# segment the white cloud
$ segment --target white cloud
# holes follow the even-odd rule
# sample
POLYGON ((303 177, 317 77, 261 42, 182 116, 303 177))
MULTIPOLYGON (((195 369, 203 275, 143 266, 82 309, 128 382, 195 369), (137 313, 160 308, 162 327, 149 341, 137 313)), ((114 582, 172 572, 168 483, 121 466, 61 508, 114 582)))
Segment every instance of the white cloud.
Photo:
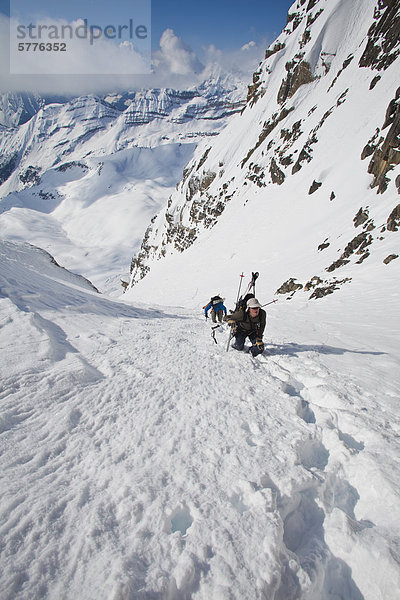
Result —
MULTIPOLYGON (((90 48, 77 45, 70 48, 69 67, 75 63, 78 74, 59 73, 47 74, 9 74, 8 63, 8 35, 9 21, 0 14, 0 57, 5 57, 0 66, 1 92, 33 92, 42 95, 77 95, 89 93, 101 93, 146 88, 169 87, 177 89, 186 89, 200 83, 209 77, 232 73, 248 81, 263 57, 267 43, 259 45, 251 41, 243 47, 231 52, 220 51, 214 44, 204 48, 201 60, 187 44, 170 29, 165 30, 161 37, 159 50, 153 54, 151 74, 124 75, 125 68, 132 73, 135 67, 140 71, 140 64, 132 65, 129 61, 141 59, 134 45, 129 41, 123 41, 118 44, 112 44, 105 39, 96 41, 96 52, 90 52, 90 48)), ((52 56, 47 57, 50 73, 52 56)), ((32 70, 36 66, 33 61, 32 70)))
POLYGON ((255 47, 256 46, 256 42, 255 41, 251 41, 241 47, 242 52, 243 51, 247 51, 255 47))
MULTIPOLYGON (((28 26, 15 19, 10 19, 10 73, 18 75, 24 74, 47 75, 91 75, 115 73, 120 74, 145 74, 150 72, 150 55, 146 58, 134 46, 131 42, 121 43, 122 29, 118 35, 118 30, 111 26, 105 32, 98 26, 92 26, 85 20, 80 19, 70 22, 60 19, 54 19, 42 18, 39 24, 32 24, 28 26)), ((150 49, 150 42, 147 43, 148 49, 150 49)), ((142 46, 145 51, 147 46, 142 46)))
POLYGON ((204 67, 194 52, 182 39, 177 36, 172 29, 166 29, 162 35, 160 41, 160 50, 153 56, 153 61, 158 69, 165 68, 172 74, 187 75, 199 74, 203 71, 204 67))

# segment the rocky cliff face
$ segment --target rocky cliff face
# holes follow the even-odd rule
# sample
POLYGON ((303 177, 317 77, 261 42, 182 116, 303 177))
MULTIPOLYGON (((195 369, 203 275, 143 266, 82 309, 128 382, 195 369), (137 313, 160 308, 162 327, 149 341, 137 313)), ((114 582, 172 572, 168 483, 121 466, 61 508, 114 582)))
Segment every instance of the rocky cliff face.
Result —
POLYGON ((45 103, 44 99, 37 95, 24 93, 18 94, 7 93, 0 95, 0 125, 7 127, 16 127, 30 120, 40 109, 45 103))
MULTIPOLYGON (((400 177, 396 177, 400 154, 399 135, 399 30, 398 0, 358 0, 348 3, 337 0, 297 0, 290 9, 285 29, 268 50, 248 89, 246 106, 211 144, 204 142, 184 171, 183 177, 162 213, 155 216, 149 226, 140 251, 132 260, 130 285, 135 286, 162 257, 184 252, 195 243, 200 246, 206 232, 225 220, 228 206, 242 207, 243 216, 254 198, 265 198, 265 204, 252 226, 256 228, 269 221, 272 202, 284 198, 286 211, 288 196, 305 206, 299 221, 298 235, 304 235, 307 225, 307 211, 315 209, 315 201, 307 200, 310 196, 321 199, 317 209, 325 216, 324 230, 329 231, 329 213, 336 211, 341 230, 330 231, 315 248, 318 273, 308 272, 302 283, 292 276, 280 291, 290 295, 300 289, 313 292, 317 298, 337 289, 351 278, 330 275, 337 269, 367 260, 379 239, 384 239, 390 213, 397 206, 400 177), (362 232, 352 236, 353 219, 360 211, 370 216, 364 224, 356 223, 362 232), (378 205, 376 192, 386 200, 378 205)), ((281 228, 291 216, 282 214, 281 228)), ((293 238, 293 253, 297 241, 293 238)))

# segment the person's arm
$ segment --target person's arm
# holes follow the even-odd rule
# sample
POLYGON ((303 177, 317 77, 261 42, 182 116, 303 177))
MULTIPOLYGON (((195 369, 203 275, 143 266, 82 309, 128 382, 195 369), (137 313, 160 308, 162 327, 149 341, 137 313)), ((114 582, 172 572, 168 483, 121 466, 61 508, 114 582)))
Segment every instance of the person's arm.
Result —
POLYGON ((266 313, 264 310, 260 309, 260 323, 259 336, 261 339, 262 340, 266 324, 266 313))
POLYGON ((231 314, 225 316, 224 319, 225 320, 229 322, 230 321, 232 321, 239 322, 244 320, 244 311, 240 309, 241 310, 236 311, 231 314))

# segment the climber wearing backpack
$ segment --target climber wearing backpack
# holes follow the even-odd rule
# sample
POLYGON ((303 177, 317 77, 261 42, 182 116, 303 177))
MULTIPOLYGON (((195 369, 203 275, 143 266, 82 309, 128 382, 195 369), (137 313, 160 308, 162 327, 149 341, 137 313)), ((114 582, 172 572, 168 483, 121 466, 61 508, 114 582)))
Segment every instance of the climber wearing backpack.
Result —
POLYGON ((218 317, 219 322, 222 322, 225 314, 226 317, 227 310, 223 303, 224 299, 219 296, 214 296, 207 305, 203 307, 205 312, 206 320, 208 317, 208 312, 211 308, 211 317, 213 322, 216 323, 218 317))
POLYGON ((249 350, 254 357, 260 354, 264 351, 263 335, 266 324, 266 312, 262 309, 260 304, 256 298, 252 297, 247 300, 246 306, 240 307, 233 313, 225 317, 225 321, 233 328, 235 340, 231 347, 237 350, 243 350, 246 338, 248 337, 252 344, 249 350))

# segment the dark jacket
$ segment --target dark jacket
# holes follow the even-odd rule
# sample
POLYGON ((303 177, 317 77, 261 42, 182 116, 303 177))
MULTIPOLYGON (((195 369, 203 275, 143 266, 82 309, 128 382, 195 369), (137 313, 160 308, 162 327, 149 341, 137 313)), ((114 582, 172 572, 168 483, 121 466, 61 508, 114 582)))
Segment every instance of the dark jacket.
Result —
POLYGON ((266 311, 262 309, 259 310, 259 314, 254 318, 250 317, 249 312, 242 309, 236 311, 229 315, 224 318, 225 321, 232 320, 236 321, 238 328, 242 330, 247 335, 255 334, 257 337, 262 339, 266 324, 266 311))

